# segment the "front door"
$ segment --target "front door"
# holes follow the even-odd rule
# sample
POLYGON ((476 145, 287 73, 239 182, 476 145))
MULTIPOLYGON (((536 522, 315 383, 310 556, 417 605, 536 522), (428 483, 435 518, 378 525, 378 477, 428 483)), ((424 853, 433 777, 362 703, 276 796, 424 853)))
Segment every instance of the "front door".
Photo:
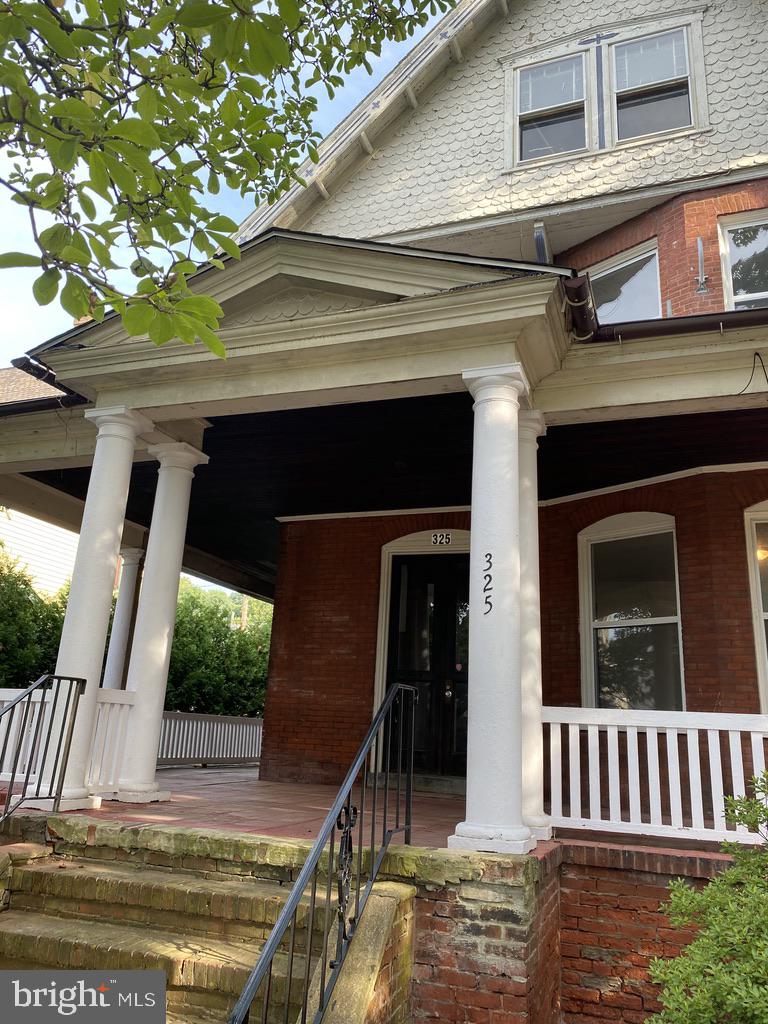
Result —
POLYGON ((469 556, 465 554, 395 555, 392 564, 391 603, 389 617, 388 686, 398 682, 416 687, 419 692, 416 713, 414 769, 421 774, 459 776, 466 774, 469 583, 469 556))

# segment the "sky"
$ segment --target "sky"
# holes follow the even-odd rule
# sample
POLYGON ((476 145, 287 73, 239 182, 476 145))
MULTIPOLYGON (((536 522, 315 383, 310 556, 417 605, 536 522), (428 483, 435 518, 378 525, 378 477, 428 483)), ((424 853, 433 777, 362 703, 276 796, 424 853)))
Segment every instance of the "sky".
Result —
MULTIPOLYGON (((31 285, 40 271, 33 269, 0 269, 0 309, 2 313, 2 330, 0 334, 0 367, 8 366, 11 360, 71 326, 72 320, 55 301, 46 307, 39 307, 32 296, 31 285)), ((378 83, 432 26, 434 19, 427 27, 405 42, 384 44, 380 58, 372 60, 373 75, 369 76, 364 69, 357 69, 350 74, 345 85, 330 101, 324 93, 318 93, 319 105, 314 124, 326 136, 378 83)), ((24 209, 0 194, 0 227, 2 235, 2 251, 34 251, 28 229, 28 215, 24 209)), ((242 199, 237 192, 223 189, 216 199, 215 207, 240 223, 253 209, 252 198, 242 199)))

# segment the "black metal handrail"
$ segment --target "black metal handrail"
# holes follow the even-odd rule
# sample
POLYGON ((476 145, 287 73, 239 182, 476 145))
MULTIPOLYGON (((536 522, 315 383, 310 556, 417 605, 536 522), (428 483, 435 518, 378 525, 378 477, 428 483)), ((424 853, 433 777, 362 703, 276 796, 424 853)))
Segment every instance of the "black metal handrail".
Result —
POLYGON ((405 844, 411 843, 413 759, 417 690, 399 683, 391 687, 378 710, 291 891, 228 1020, 228 1024, 245 1024, 260 994, 260 1020, 288 1024, 319 1024, 391 839, 402 832, 405 844), (285 975, 280 985, 273 985, 274 962, 279 953, 285 953, 285 975), (313 945, 315 919, 322 920, 322 939, 317 950, 313 945), (305 916, 305 939, 301 942, 297 920, 301 911, 305 916), (298 999, 292 999, 296 967, 300 990, 298 999), (324 875, 324 890, 318 898, 318 883, 324 875), (334 915, 336 934, 334 944, 331 939, 334 915), (313 965, 319 974, 313 981, 313 965))
POLYGON ((59 808, 78 704, 86 685, 85 679, 46 674, 0 709, 0 778, 7 787, 4 803, 0 812, 0 824, 27 799, 51 799, 54 812, 59 808))

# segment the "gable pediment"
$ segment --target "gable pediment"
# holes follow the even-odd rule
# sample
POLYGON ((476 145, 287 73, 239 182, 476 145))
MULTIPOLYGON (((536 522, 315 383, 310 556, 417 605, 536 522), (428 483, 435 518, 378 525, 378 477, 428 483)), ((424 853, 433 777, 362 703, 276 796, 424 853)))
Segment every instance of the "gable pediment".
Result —
POLYGON ((286 284, 274 291, 256 297, 227 304, 221 327, 223 331, 235 330, 239 328, 339 313, 375 305, 377 300, 368 296, 340 291, 334 291, 294 284, 286 284))

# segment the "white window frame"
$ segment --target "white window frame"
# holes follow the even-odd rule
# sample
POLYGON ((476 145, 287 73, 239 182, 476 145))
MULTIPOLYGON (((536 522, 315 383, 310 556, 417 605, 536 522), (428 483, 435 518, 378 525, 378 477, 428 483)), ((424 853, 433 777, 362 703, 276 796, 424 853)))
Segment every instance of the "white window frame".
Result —
POLYGON ((683 9, 676 15, 668 17, 651 16, 630 22, 604 23, 583 29, 548 47, 531 47, 507 56, 502 61, 505 73, 505 138, 504 169, 507 173, 521 169, 599 154, 638 145, 646 145, 666 139, 700 132, 709 128, 709 120, 704 67, 704 50, 702 36, 703 4, 683 9), (666 33, 680 28, 685 29, 691 115, 691 125, 618 141, 615 94, 615 46, 666 33), (518 92, 519 72, 523 69, 584 53, 585 113, 586 148, 524 160, 520 160, 520 138, 518 108, 518 92), (603 42, 603 76, 602 99, 605 121, 605 147, 599 150, 598 89, 596 51, 594 44, 579 46, 579 40, 593 37, 596 32, 617 34, 611 39, 603 42))
POLYGON ((654 512, 634 512, 613 515, 592 524, 578 534, 578 553, 582 702, 583 707, 597 707, 597 684, 594 651, 594 633, 596 628, 605 628, 605 623, 593 619, 593 601, 592 546, 597 543, 647 536, 660 533, 672 533, 677 607, 677 615, 639 620, 624 620, 610 624, 616 628, 638 625, 677 623, 678 632, 681 696, 681 710, 686 709, 682 619, 680 599, 678 557, 675 520, 671 515, 654 512))
POLYGON ((760 709, 762 714, 768 713, 768 646, 766 642, 765 623, 768 618, 768 610, 763 610, 758 561, 756 556, 757 544, 757 524, 768 523, 768 500, 750 507, 744 512, 752 614, 757 666, 757 674, 760 709))
POLYGON ((514 69, 514 117, 515 125, 513 147, 513 160, 517 163, 525 166, 571 157, 588 152, 591 148, 591 109, 592 105, 588 53, 576 51, 530 63, 522 64, 514 69), (540 157, 523 159, 521 153, 521 124, 523 120, 530 120, 534 115, 547 116, 573 108, 577 105, 578 101, 553 106, 534 111, 521 112, 519 108, 521 92, 520 83, 521 72, 542 66, 560 60, 565 60, 580 56, 582 60, 582 75, 584 86, 583 100, 585 129, 585 145, 572 150, 558 152, 540 157))
MULTIPOLYGON (((718 233, 723 287, 726 309, 735 311, 737 299, 733 290, 732 272, 728 236, 728 231, 733 228, 768 225, 768 209, 757 209, 718 218, 718 233)), ((762 292, 740 297, 738 301, 744 301, 748 298, 768 298, 768 292, 762 292)))
MULTIPOLYGON (((625 39, 612 41, 610 47, 610 73, 611 95, 610 110, 612 126, 612 134, 615 146, 620 147, 651 138, 655 139, 686 132, 696 126, 696 116, 694 86, 694 70, 692 64, 691 44, 690 40, 691 36, 688 25, 683 25, 676 28, 666 28, 656 32, 639 34, 635 39, 625 39), (616 60, 617 46, 630 42, 643 41, 672 33, 683 29, 687 71, 685 78, 688 88, 690 119, 689 124, 662 131, 646 133, 623 140, 619 139, 618 112, 619 92, 617 88, 617 77, 616 60)), ((666 80, 670 85, 684 80, 680 78, 666 80)), ((642 88, 627 91, 632 92, 642 92, 642 88)), ((649 90, 654 87, 650 84, 644 88, 649 90)))
POLYGON ((639 245, 616 254, 588 268, 586 272, 592 280, 597 280, 604 275, 623 268, 632 263, 652 253, 656 255, 656 278, 658 301, 658 312, 655 317, 651 316, 646 319, 663 318, 663 312, 660 279, 660 274, 658 240, 654 237, 639 245))

